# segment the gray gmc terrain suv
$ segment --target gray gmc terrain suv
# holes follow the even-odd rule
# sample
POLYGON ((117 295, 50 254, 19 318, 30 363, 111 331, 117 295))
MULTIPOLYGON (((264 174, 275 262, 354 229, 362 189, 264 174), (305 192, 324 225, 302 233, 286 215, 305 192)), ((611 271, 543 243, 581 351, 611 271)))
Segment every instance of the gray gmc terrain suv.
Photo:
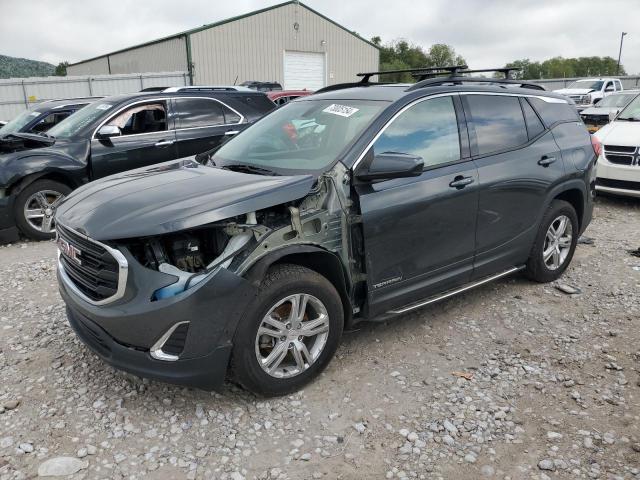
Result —
POLYGON ((278 395, 297 390, 327 367, 345 330, 364 320, 385 320, 518 271, 538 282, 555 281, 570 264, 578 237, 591 221, 596 148, 570 100, 522 82, 471 77, 460 67, 444 70, 445 76, 416 72, 422 77, 415 85, 370 83, 371 74, 364 74, 361 82, 332 86, 277 109, 217 149, 200 155, 114 175, 78 188, 58 207, 59 284, 71 325, 84 342, 109 364, 141 376, 208 389, 220 388, 226 374, 246 388, 261 395, 278 395))

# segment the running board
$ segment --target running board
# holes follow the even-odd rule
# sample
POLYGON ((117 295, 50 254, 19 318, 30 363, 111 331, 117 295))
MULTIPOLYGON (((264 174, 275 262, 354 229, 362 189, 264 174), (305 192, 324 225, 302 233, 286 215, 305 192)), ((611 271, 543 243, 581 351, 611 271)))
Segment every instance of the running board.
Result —
POLYGON ((430 298, 398 309, 388 311, 387 314, 395 315, 404 313, 453 296, 466 291, 506 276, 520 270, 524 269, 524 265, 520 267, 514 267, 508 270, 498 274, 490 276, 464 286, 430 298))

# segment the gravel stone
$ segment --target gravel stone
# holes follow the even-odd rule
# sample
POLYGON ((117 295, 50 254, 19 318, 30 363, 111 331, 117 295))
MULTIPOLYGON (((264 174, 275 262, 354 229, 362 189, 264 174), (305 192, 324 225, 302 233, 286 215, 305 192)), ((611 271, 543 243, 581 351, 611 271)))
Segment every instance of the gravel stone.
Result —
POLYGON ((553 471, 555 470, 555 466, 553 460, 549 459, 543 459, 538 462, 538 468, 541 470, 549 471, 553 471))
POLYGON ((83 467, 69 478, 154 478, 291 480, 295 478, 333 479, 378 478, 421 480, 500 478, 640 479, 638 419, 640 415, 640 334, 636 321, 640 316, 640 263, 627 252, 640 247, 640 202, 598 196, 588 235, 594 242, 579 245, 572 264, 557 282, 538 285, 512 276, 385 323, 367 323, 345 336, 332 363, 317 380, 300 391, 280 398, 258 398, 229 383, 219 392, 207 392, 136 377, 110 368, 77 339, 68 323, 55 279, 56 251, 55 242, 21 242, 0 248, 0 472, 0 480, 22 480, 33 477, 47 460, 69 455, 83 467), (579 287, 580 295, 559 292, 556 283, 579 287))
POLYGON ((72 457, 56 457, 47 460, 40 465, 38 469, 38 476, 44 477, 49 476, 68 476, 78 472, 88 467, 88 462, 85 462, 72 457))

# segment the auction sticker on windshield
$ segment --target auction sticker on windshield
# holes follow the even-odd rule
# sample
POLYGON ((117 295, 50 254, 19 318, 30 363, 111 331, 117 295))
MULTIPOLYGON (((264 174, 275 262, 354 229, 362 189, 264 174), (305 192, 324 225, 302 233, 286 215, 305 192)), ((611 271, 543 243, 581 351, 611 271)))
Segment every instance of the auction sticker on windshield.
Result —
POLYGON ((110 104, 101 104, 95 107, 95 108, 99 110, 107 110, 111 108, 113 106, 110 104))
POLYGON ((323 112, 337 115, 345 117, 350 117, 360 109, 338 104, 332 104, 324 109, 323 112))

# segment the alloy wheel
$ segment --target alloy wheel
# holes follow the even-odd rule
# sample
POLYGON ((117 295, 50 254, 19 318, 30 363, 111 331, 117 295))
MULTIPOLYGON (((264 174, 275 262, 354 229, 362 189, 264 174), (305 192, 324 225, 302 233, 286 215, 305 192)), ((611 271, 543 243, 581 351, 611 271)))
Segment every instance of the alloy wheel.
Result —
POLYGON ((278 378, 288 378, 296 376, 310 368, 318 360, 328 340, 330 323, 326 307, 319 299, 311 295, 299 293, 285 297, 272 306, 262 320, 258 329, 255 342, 255 352, 257 360, 261 367, 268 375, 278 378))
POLYGON ((552 221, 546 233, 543 251, 543 260, 547 268, 551 270, 556 270, 564 264, 571 250, 573 235, 573 229, 571 221, 566 215, 561 215, 552 221))
POLYGON ((51 233, 55 231, 55 210, 59 204, 65 197, 62 193, 52 190, 44 190, 33 193, 27 200, 24 205, 24 217, 31 227, 37 231, 44 233, 51 233))

